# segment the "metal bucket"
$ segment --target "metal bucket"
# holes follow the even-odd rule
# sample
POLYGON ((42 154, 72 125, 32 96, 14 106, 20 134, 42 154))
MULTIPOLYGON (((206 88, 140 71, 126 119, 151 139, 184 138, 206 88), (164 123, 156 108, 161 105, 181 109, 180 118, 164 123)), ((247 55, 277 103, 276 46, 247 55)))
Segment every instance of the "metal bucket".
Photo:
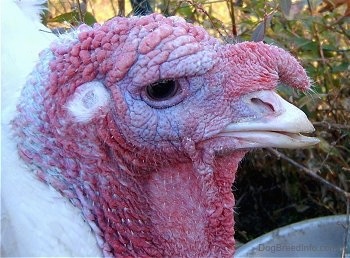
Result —
POLYGON ((289 225, 275 230, 249 242, 237 249, 234 258, 259 257, 336 257, 340 258, 345 244, 347 245, 345 257, 350 258, 350 230, 347 230, 347 215, 336 215, 312 219, 289 225), (347 243, 344 242, 347 233, 347 243))

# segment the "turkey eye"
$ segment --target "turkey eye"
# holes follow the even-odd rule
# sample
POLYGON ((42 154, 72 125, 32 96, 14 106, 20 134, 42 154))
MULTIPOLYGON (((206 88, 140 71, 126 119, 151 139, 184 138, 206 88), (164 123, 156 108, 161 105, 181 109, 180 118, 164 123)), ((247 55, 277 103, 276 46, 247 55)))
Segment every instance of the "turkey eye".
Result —
POLYGON ((174 96, 175 96, 179 89, 178 84, 175 80, 163 80, 155 83, 151 84, 146 87, 146 91, 149 98, 153 100, 158 101, 166 100, 174 96))

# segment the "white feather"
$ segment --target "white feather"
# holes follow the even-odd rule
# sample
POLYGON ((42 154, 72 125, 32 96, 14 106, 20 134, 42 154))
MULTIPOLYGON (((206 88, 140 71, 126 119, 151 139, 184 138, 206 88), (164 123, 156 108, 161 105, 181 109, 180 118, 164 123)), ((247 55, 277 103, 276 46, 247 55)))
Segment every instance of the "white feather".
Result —
POLYGON ((16 103, 21 89, 25 82, 27 76, 32 70, 38 59, 38 53, 49 45, 55 38, 40 22, 38 15, 42 8, 34 4, 44 1, 22 1, 2 0, 1 5, 1 105, 2 110, 1 123, 1 236, 1 256, 101 256, 101 252, 97 245, 95 237, 87 223, 83 219, 79 210, 71 205, 71 203, 47 185, 37 180, 17 154, 16 145, 12 138, 11 129, 9 124, 14 116, 16 103))

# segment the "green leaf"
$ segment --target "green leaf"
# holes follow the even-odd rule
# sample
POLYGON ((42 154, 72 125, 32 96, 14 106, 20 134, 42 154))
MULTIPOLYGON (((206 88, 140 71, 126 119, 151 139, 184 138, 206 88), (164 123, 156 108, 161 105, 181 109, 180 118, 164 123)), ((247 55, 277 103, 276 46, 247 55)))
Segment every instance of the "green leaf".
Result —
POLYGON ((191 17, 193 16, 193 12, 191 7, 189 6, 183 6, 185 7, 181 7, 177 9, 177 13, 178 15, 186 18, 191 17))
POLYGON ((337 51, 338 49, 336 46, 332 45, 324 45, 322 46, 323 50, 330 51, 337 51))
POLYGON ((342 63, 340 65, 334 66, 332 68, 332 72, 337 73, 343 72, 346 71, 350 71, 350 63, 346 62, 342 63))
POLYGON ((75 11, 71 12, 65 13, 55 17, 48 20, 50 22, 57 22, 61 23, 66 22, 71 23, 75 22, 74 23, 78 21, 78 13, 75 11))
POLYGON ((252 40, 256 42, 263 41, 265 34, 265 23, 264 21, 260 23, 253 32, 252 35, 252 40))
MULTIPOLYGON (((71 12, 65 13, 55 17, 51 19, 49 19, 49 22, 58 22, 60 23, 67 22, 71 24, 75 24, 75 23, 79 22, 79 14, 77 11, 73 11, 71 12)), ((92 25, 97 22, 95 18, 90 12, 85 12, 87 13, 83 14, 83 21, 80 21, 85 23, 88 25, 92 25)))
POLYGON ((97 23, 97 21, 93 15, 91 14, 93 13, 87 12, 86 12, 84 16, 84 23, 88 25, 92 25, 96 23, 97 23))
POLYGON ((304 38, 295 38, 294 41, 296 43, 297 47, 305 51, 317 51, 318 47, 318 46, 317 42, 304 38))
POLYGON ((340 153, 336 147, 331 144, 327 142, 328 141, 322 138, 323 137, 318 136, 319 140, 320 140, 319 147, 323 152, 329 154, 327 155, 337 156, 337 157, 341 156, 340 153))
POLYGON ((252 40, 255 42, 263 41, 265 36, 266 30, 270 25, 272 17, 272 15, 269 15, 266 19, 261 22, 260 23, 253 32, 252 35, 252 40))
POLYGON ((280 0, 280 4, 281 10, 284 16, 284 17, 288 18, 290 13, 290 10, 292 5, 291 0, 280 0))

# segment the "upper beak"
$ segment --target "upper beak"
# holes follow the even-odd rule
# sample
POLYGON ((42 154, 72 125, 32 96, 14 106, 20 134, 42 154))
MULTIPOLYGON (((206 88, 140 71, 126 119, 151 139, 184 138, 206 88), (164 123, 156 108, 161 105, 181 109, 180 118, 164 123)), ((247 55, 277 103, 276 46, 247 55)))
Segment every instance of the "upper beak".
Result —
POLYGON ((246 95, 245 98, 250 100, 254 110, 254 105, 265 105, 269 107, 270 111, 267 115, 253 120, 228 124, 219 134, 218 136, 223 136, 234 137, 240 141, 241 148, 269 147, 288 148, 296 148, 305 147, 317 144, 320 141, 314 137, 307 137, 300 134, 314 132, 314 127, 308 119, 304 112, 286 101, 273 91, 258 91, 246 95))

